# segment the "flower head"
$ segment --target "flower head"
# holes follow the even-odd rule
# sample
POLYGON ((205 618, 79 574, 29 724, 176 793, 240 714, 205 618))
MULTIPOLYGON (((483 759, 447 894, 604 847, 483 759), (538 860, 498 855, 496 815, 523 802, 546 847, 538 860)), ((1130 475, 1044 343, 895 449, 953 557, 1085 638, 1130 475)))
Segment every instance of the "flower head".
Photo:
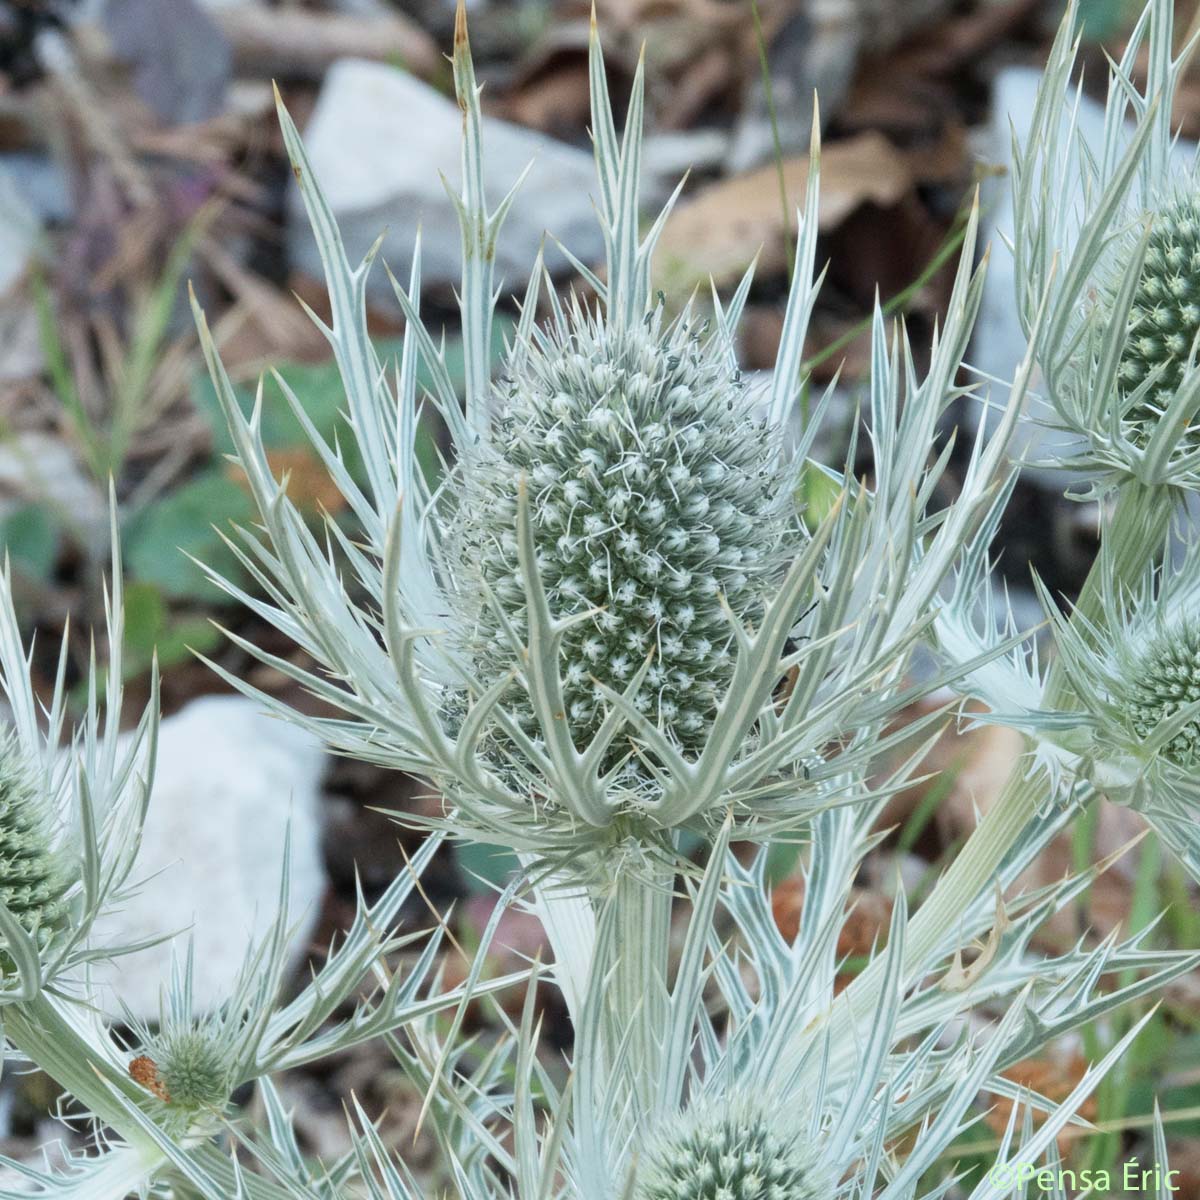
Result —
POLYGON ((67 868, 54 844, 54 832, 51 815, 38 790, 38 778, 12 733, 0 734, 0 902, 36 940, 42 941, 61 924, 66 914, 65 896, 70 880, 67 868))
MULTIPOLYGON (((632 327, 612 329, 575 307, 569 319, 542 332, 511 366, 499 390, 491 434, 465 462, 450 533, 461 583, 456 600, 473 669, 482 678, 497 678, 510 671, 529 626, 516 532, 520 489, 527 486, 535 556, 551 617, 568 624, 560 648, 565 715, 576 749, 583 752, 599 731, 609 707, 605 692, 629 691, 629 703, 684 750, 699 753, 733 671, 736 649, 731 619, 757 623, 779 579, 784 536, 798 531, 780 441, 762 416, 760 399, 744 387, 720 343, 682 318, 665 326, 660 308, 632 327)), ((514 684, 511 708, 529 734, 537 733, 537 715, 514 684)), ((628 750, 613 746, 607 761, 631 760, 628 750)))
POLYGON ((216 1039, 202 1026, 173 1030, 162 1037, 156 1047, 158 1076, 165 1102, 189 1110, 218 1107, 227 1101, 230 1088, 230 1071, 226 1053, 216 1039))
POLYGON ((1125 419, 1149 432, 1182 387, 1200 329, 1200 201, 1188 195, 1165 205, 1151 220, 1149 236, 1129 314, 1128 330, 1117 375, 1123 394, 1133 400, 1125 419))
POLYGON ((1131 588, 1121 586, 1114 577, 1111 553, 1103 548, 1097 568, 1102 572, 1102 610, 1093 622, 1077 611, 1071 620, 1054 610, 1052 616, 1058 659, 1069 688, 1061 711, 1028 715, 1061 769, 1115 801, 1140 809, 1196 878, 1200 878, 1200 683, 1200 542, 1194 540, 1183 552, 1167 543, 1160 562, 1147 569, 1131 588))
POLYGON ((780 1111, 748 1099, 722 1100, 711 1104, 700 1098, 682 1115, 658 1131, 643 1153, 633 1194, 636 1200, 824 1200, 829 1194, 829 1181, 821 1177, 817 1159, 795 1130, 786 1129, 780 1111))
MULTIPOLYGON (((87 700, 83 716, 73 729, 67 725, 66 640, 62 644, 55 686, 48 696, 35 695, 30 676, 30 661, 13 604, 11 577, 7 565, 0 569, 0 685, 6 698, 10 723, 0 734, 0 981, 0 1004, 35 996, 43 986, 60 975, 76 976, 99 950, 88 942, 98 915, 127 898, 128 880, 138 852, 157 729, 157 674, 151 673, 151 699, 133 731, 121 734, 123 593, 114 523, 113 587, 105 596, 109 655, 107 689, 98 687, 94 659, 85 680, 87 700)), ((116 957, 127 949, 114 943, 102 949, 116 957)))
POLYGON ((1200 488, 1200 442, 1189 435, 1200 401, 1200 375, 1192 354, 1200 322, 1200 292, 1195 279, 1200 260, 1200 207, 1196 174, 1172 167, 1171 107, 1189 49, 1171 57, 1173 9, 1155 0, 1137 26, 1122 59, 1111 70, 1102 137, 1087 140, 1087 127, 1076 120, 1070 83, 1077 51, 1078 4, 1072 4, 1051 53, 1032 127, 1014 162, 1014 242, 1019 314, 1029 326, 1044 312, 1046 329, 1039 358, 1052 425, 1071 435, 1075 444, 1048 465, 1077 469, 1094 490, 1129 478, 1148 484, 1200 488), (1137 59, 1148 43, 1154 48, 1143 85, 1135 80, 1137 59))
POLYGON ((1192 769, 1200 758, 1200 626, 1193 619, 1185 618, 1159 632, 1129 665, 1129 676, 1122 680, 1124 693, 1116 697, 1119 706, 1125 710, 1130 731, 1144 742, 1154 737, 1167 721, 1183 713, 1185 720, 1160 749, 1162 756, 1180 769, 1192 769))

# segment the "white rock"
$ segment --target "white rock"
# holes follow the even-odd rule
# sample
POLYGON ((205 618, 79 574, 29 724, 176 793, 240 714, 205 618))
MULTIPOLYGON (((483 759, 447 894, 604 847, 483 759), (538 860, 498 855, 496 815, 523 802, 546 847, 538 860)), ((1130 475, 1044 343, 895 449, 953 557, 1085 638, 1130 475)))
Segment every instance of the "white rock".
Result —
MULTIPOLYGON (((1014 214, 1011 185, 1013 131, 1022 143, 1028 138, 1042 72, 1030 67, 1010 67, 1001 71, 995 80, 989 125, 980 149, 987 161, 1005 168, 1003 175, 994 172, 983 200, 980 245, 992 247, 979 317, 967 358, 973 368, 1001 380, 1010 381, 1024 354, 1027 344, 1017 315, 1013 256, 1002 238, 1012 238, 1014 214)), ((1051 458, 1070 451, 1070 437, 1025 420, 1014 439, 1013 451, 1037 460, 1051 458)), ((1078 128, 1087 145, 1098 158, 1103 147, 1104 105, 1084 96, 1079 107, 1078 128)), ((1027 467, 1024 473, 1050 487, 1061 489, 1080 481, 1074 473, 1057 469, 1027 467)), ((1194 161, 1196 145, 1180 141, 1175 147, 1176 162, 1183 167, 1194 161)), ((1003 403, 1006 390, 993 383, 992 402, 1003 403)), ((1075 202, 1082 204, 1082 192, 1076 180, 1075 202)), ((1040 383, 1035 374, 1031 389, 1036 391, 1040 383)), ((972 420, 976 419, 978 409, 971 408, 972 420)))
MULTIPOLYGON (((434 286, 458 282, 460 277, 460 235, 456 215, 440 179, 443 174, 452 187, 459 187, 462 117, 457 105, 423 82, 386 64, 343 58, 329 70, 304 137, 312 167, 338 221, 352 261, 356 261, 386 229, 383 254, 397 278, 407 281, 415 235, 420 227, 423 281, 434 286)), ((523 287, 545 232, 559 238, 584 262, 597 258, 604 248, 592 204, 596 181, 591 154, 498 119, 484 118, 485 182, 490 204, 496 205, 529 164, 533 164, 501 233, 496 257, 497 275, 509 290, 523 287)), ((293 265, 318 278, 321 272, 318 254, 294 181, 289 198, 289 246, 293 265)), ((385 272, 377 268, 370 274, 373 299, 395 303, 385 272)), ((547 262, 562 265, 564 261, 548 240, 547 262)))
POLYGON ((688 130, 651 131, 644 137, 642 158, 643 176, 660 203, 665 202, 682 176, 690 172, 705 172, 719 169, 725 162, 729 154, 730 136, 725 130, 706 127, 688 130))
MULTIPOLYGON (((264 714, 258 705, 242 697, 217 696, 198 699, 161 724, 156 773, 141 851, 133 876, 148 880, 123 910, 106 916, 94 932, 96 945, 115 945, 175 932, 176 954, 185 953, 189 935, 195 946, 195 996, 200 1011, 217 1005, 228 993, 252 941, 261 937, 276 911, 285 834, 291 822, 290 920, 294 927, 291 948, 294 965, 301 960, 318 917, 325 880, 320 844, 319 787, 324 765, 323 750, 308 733, 264 714)), ((159 988, 170 979, 171 941, 99 965, 93 973, 105 1011, 119 1018, 122 1003, 138 1017, 154 1020, 159 1012, 159 988)))
POLYGON ((41 234, 41 221, 20 190, 10 172, 0 167, 0 383, 41 374, 44 364, 37 314, 27 288, 21 286, 29 263, 41 234))
MULTIPOLYGON (((76 536, 84 540, 91 551, 103 557, 107 552, 109 533, 107 498, 81 464, 70 446, 61 437, 35 430, 22 430, 0 441, 0 521, 27 504, 41 504, 67 518, 76 536)), ((0 305, 0 337, 9 330, 0 305)), ((15 345, 3 348, 6 353, 29 354, 15 345)))
POLYGON ((35 248, 41 233, 41 226, 37 215, 21 193, 8 171, 0 171, 0 295, 8 292, 20 279, 35 248))

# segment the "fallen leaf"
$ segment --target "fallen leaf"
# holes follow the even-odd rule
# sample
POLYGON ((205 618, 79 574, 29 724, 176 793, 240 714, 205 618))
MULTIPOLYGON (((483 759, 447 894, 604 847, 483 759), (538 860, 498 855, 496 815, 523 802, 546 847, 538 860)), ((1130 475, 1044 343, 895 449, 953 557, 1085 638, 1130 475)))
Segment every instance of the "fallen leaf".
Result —
MULTIPOLYGON (((1081 1081, 1089 1066, 1088 1060, 1076 1050, 1064 1048, 1059 1042, 1050 1046, 1042 1056, 1021 1061, 1001 1073, 1003 1077, 1054 1102, 1062 1102, 1081 1081)), ((1007 1127, 1014 1101, 997 1095, 985 1119, 989 1127, 1002 1137, 1007 1127)), ((1084 1100, 1077 1113, 1085 1120, 1093 1120, 1097 1111, 1097 1098, 1093 1095, 1084 1100)), ((1057 1136, 1060 1153, 1065 1153, 1068 1145, 1084 1131, 1067 1128, 1057 1136)), ((1045 1119, 1044 1114, 1036 1111, 1031 1115, 1035 1129, 1045 1119)))
MULTIPOLYGON (((719 286, 737 280, 755 254, 759 254, 759 271, 763 276, 785 269, 787 244, 777 168, 773 165, 710 185, 676 209, 668 220, 659 243, 658 268, 661 286, 677 295, 712 278, 719 286)), ((913 188, 913 177, 905 156, 879 133, 867 132, 849 139, 831 143, 822 148, 818 227, 825 232, 835 228, 860 206, 870 203, 881 208, 893 207, 913 188)), ((807 156, 784 160, 783 179, 795 235, 794 206, 803 203, 809 168, 807 156)))
MULTIPOLYGON (((275 478, 286 478, 287 497, 302 511, 313 515, 325 512, 336 514, 347 505, 344 497, 319 457, 306 445, 267 450, 267 460, 275 478)), ((226 470, 228 477, 248 493, 249 489, 244 470, 239 466, 229 465, 226 470)))
POLYGON ((1169 1142, 1167 1158, 1171 1169, 1178 1172, 1172 1181, 1175 1196, 1188 1197, 1200 1195, 1200 1139, 1193 1137, 1177 1138, 1169 1142))

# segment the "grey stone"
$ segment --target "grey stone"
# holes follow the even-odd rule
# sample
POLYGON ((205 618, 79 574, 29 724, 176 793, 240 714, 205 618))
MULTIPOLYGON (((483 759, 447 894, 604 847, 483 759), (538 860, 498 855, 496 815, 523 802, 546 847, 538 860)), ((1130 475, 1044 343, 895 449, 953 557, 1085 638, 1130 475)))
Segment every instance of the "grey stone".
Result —
POLYGON ((101 20, 118 59, 132 68, 134 86, 140 98, 164 121, 170 124, 198 123, 218 115, 223 110, 226 90, 232 74, 232 55, 230 45, 210 14, 195 0, 106 0, 101 20))
POLYGON ((721 168, 726 161, 731 139, 727 132, 714 128, 699 128, 692 130, 649 131, 644 138, 642 160, 644 177, 655 200, 665 202, 682 176, 689 172, 704 172, 721 168))
POLYGON ((9 172, 0 169, 0 296, 10 290, 23 275, 41 234, 41 222, 9 172))
MULTIPOLYGON (((0 193, 6 198, 10 196, 29 209, 39 223, 66 223, 73 218, 73 207, 68 179, 62 165, 52 158, 32 151, 11 152, 0 156, 0 193)), ((6 223, 10 219, 7 207, 8 199, 0 199, 0 222, 6 223)))
MULTIPOLYGON (((460 276, 460 235, 456 215, 440 178, 443 174, 451 187, 459 187, 462 119, 457 105, 423 82, 390 66, 358 59, 344 59, 330 69, 304 137, 314 174, 326 193, 353 261, 365 253, 386 229, 383 254, 397 278, 406 281, 418 226, 421 234, 423 281, 430 286, 457 284, 460 276)), ((497 278, 511 291, 523 287, 545 233, 560 239, 584 262, 597 258, 604 250, 591 199, 596 189, 592 155, 498 119, 484 118, 485 182, 490 205, 495 206, 529 163, 533 164, 501 232, 496 259, 497 278)), ((292 265, 319 278, 321 265, 296 184, 291 184, 288 239, 292 265)), ((386 274, 378 268, 371 273, 371 296, 376 302, 395 303, 386 274)), ((566 265, 547 237, 547 265, 566 265)))
POLYGON ((195 949, 195 998, 198 1010, 209 1010, 227 996, 252 942, 262 937, 276 910, 285 837, 291 835, 290 911, 292 960, 300 964, 317 919, 326 882, 320 848, 320 784, 325 758, 319 745, 308 733, 262 713, 260 706, 243 697, 217 696, 198 699, 161 724, 156 770, 143 841, 133 876, 146 881, 122 910, 104 916, 92 935, 96 946, 117 945, 174 933, 175 939, 98 965, 93 975, 104 1010, 118 1017, 124 1005, 137 1017, 151 1021, 158 1015, 160 987, 169 981, 172 953, 183 955, 189 936, 195 949))
POLYGON ((28 266, 42 233, 42 226, 37 214, 22 194, 11 174, 0 168, 0 382, 38 375, 44 364, 37 315, 26 288, 22 286, 28 266))
POLYGON ((819 96, 821 122, 830 121, 847 97, 861 54, 893 48, 942 18, 954 7, 952 0, 800 0, 772 39, 767 52, 775 119, 773 130, 767 93, 761 74, 756 71, 734 133, 728 164, 731 173, 745 172, 770 161, 774 156, 776 131, 785 156, 806 152, 811 132, 814 93, 819 96))
MULTIPOLYGON (((90 551, 103 557, 109 538, 107 500, 102 490, 82 466, 72 449, 62 438, 37 430, 20 430, 0 441, 0 519, 5 519, 26 504, 39 504, 67 519, 75 535, 82 540, 90 551)), ((5 324, 0 315, 0 333, 5 324)), ((16 353, 31 354, 27 349, 16 353)))

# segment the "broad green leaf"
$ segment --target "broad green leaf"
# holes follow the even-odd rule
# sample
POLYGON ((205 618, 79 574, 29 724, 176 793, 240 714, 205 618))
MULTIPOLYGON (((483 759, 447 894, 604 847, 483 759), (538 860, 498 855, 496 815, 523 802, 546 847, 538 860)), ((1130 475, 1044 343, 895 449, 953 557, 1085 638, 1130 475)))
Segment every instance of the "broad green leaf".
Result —
POLYGON ((202 599, 209 603, 224 599, 224 594, 208 582, 198 566, 186 556, 198 558, 228 578, 241 578, 242 570, 235 556, 218 536, 217 529, 228 533, 230 522, 247 523, 253 518, 252 502, 246 492, 224 472, 214 467, 156 501, 131 519, 125 531, 126 559, 132 580, 156 585, 166 597, 177 599, 202 599))
POLYGON ((61 536, 61 527, 54 515, 44 505, 28 504, 17 509, 0 522, 0 548, 7 553, 15 569, 37 580, 46 580, 53 570, 58 558, 61 536))

